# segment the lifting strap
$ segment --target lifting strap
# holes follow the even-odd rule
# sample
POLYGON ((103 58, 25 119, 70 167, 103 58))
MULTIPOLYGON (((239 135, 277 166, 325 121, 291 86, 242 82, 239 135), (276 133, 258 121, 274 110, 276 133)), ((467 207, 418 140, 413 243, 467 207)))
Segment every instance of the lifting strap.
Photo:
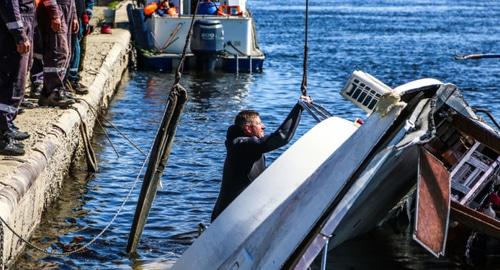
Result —
POLYGON ((157 187, 166 165, 172 147, 177 125, 188 97, 185 88, 180 85, 180 81, 187 50, 192 35, 193 27, 198 7, 197 2, 193 15, 180 61, 176 71, 174 83, 170 91, 166 109, 163 116, 160 127, 157 132, 149 158, 148 164, 136 209, 126 249, 128 253, 134 253, 144 228, 149 211, 156 194, 157 187))
MULTIPOLYGON (((303 76, 301 86, 301 93, 303 96, 307 96, 307 92, 308 60, 308 20, 309 0, 306 0, 305 19, 305 36, 304 41, 303 72, 303 76)), ((329 112, 322 106, 318 104, 314 103, 307 103, 300 101, 301 106, 318 122, 320 122, 334 115, 329 112)))
POLYGON ((303 75, 301 87, 301 92, 303 96, 307 96, 307 69, 308 49, 308 4, 309 0, 306 0, 305 22, 305 34, 304 49, 303 70, 303 75))

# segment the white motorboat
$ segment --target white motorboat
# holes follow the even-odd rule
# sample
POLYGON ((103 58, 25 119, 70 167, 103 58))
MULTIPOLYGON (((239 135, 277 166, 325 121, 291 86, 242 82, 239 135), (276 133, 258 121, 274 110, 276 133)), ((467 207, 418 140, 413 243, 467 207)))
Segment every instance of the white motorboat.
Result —
MULTIPOLYGON (((246 4, 246 0, 232 0, 210 1, 200 1, 196 17, 191 44, 188 50, 184 69, 197 69, 205 71, 221 70, 227 72, 261 72, 265 57, 258 44, 254 20, 246 4)), ((162 1, 156 0, 148 0, 146 1, 139 1, 139 5, 130 4, 127 8, 129 20, 129 26, 138 54, 138 63, 142 68, 167 71, 175 70, 180 60, 197 1, 183 0, 175 0, 167 1, 175 12, 161 8, 162 1)))

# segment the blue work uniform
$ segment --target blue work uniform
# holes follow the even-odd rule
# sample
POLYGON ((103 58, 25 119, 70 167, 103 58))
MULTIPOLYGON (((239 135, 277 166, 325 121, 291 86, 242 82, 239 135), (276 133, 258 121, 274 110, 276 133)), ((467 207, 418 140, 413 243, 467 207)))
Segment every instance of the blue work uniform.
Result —
POLYGON ((18 43, 27 41, 32 44, 34 13, 34 0, 2 0, 0 3, 0 131, 2 134, 8 130, 17 114, 18 108, 22 101, 24 96, 26 75, 32 58, 32 49, 29 53, 21 54, 18 53, 16 47, 18 43))
POLYGON ((77 32, 72 35, 72 54, 69 66, 67 73, 67 78, 74 82, 79 82, 80 80, 79 72, 82 68, 82 58, 85 54, 85 33, 87 29, 84 29, 89 25, 85 25, 82 19, 85 13, 89 19, 92 17, 93 13, 94 0, 76 0, 76 15, 78 19, 80 27, 78 32, 77 32))
POLYGON ((54 91, 60 91, 64 89, 64 80, 71 56, 70 46, 71 38, 71 27, 73 18, 75 18, 76 13, 74 0, 43 0, 43 7, 40 9, 38 21, 43 41, 43 49, 44 47, 43 59, 44 70, 43 81, 44 87, 41 95, 48 96, 54 91), (59 32, 52 31, 51 24, 53 18, 59 18, 61 21, 61 28, 59 32))

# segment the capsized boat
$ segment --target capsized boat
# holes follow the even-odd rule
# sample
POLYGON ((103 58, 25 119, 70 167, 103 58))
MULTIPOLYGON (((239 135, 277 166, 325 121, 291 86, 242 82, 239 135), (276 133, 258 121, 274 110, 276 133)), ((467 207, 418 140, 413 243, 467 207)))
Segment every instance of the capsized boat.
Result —
POLYGON ((470 212, 481 214, 478 208, 490 193, 492 182, 500 176, 497 167, 500 150, 500 135, 477 115, 461 96, 457 86, 432 79, 418 80, 392 89, 368 74, 357 70, 342 89, 342 95, 368 112, 369 116, 361 126, 341 118, 331 117, 322 121, 300 138, 272 164, 243 192, 239 195, 211 225, 185 252, 171 269, 307 269, 314 259, 325 246, 331 248, 372 229, 379 224, 395 205, 411 191, 416 190, 417 198, 414 239, 436 256, 444 255, 450 215, 455 219, 458 215, 456 204, 471 211, 460 216, 463 223, 478 227, 477 222, 493 235, 499 232, 495 218, 487 217, 479 222, 470 212), (489 166, 480 166, 482 173, 459 173, 471 167, 463 165, 480 150, 489 159, 483 159, 489 166), (457 183, 465 184, 468 188, 459 190, 457 183))
MULTIPOLYGON (((258 44, 254 20, 245 0, 230 0, 208 1, 199 1, 191 44, 188 50, 184 69, 196 69, 204 71, 221 70, 225 72, 261 72, 265 56, 258 44)), ((137 52, 139 67, 167 72, 175 69, 179 63, 197 1, 183 0, 144 0, 138 1, 139 5, 130 4, 127 8, 129 20, 129 27, 137 52), (166 1, 169 9, 162 8, 166 1)))

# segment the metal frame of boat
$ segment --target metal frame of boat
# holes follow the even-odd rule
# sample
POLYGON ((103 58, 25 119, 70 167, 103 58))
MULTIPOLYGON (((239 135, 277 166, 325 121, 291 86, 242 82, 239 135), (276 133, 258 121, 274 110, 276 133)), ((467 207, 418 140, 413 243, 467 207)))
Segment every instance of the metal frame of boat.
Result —
MULTIPOLYGON (((415 191, 417 196, 414 239, 435 256, 444 255, 450 217, 483 232, 498 237, 500 229, 498 220, 481 214, 481 206, 499 173, 497 168, 500 152, 500 134, 477 116, 461 95, 457 87, 431 79, 423 79, 392 89, 380 88, 381 95, 369 88, 363 98, 368 98, 370 92, 377 100, 377 105, 365 110, 372 112, 364 124, 358 128, 351 122, 335 117, 323 121, 309 131, 286 151, 243 192, 229 206, 192 245, 174 265, 173 269, 307 269, 325 246, 332 248, 377 226, 397 203, 410 192, 415 191), (467 181, 456 177, 460 168, 472 163, 467 161, 477 149, 482 149, 488 166, 475 164, 483 171, 467 181), (457 197, 459 189, 453 187, 460 183, 469 183, 471 188, 457 197)), ((344 90, 345 94, 354 93, 359 89, 351 89, 349 82, 344 90)), ((357 106, 369 106, 370 102, 356 101, 357 106)), ((376 84, 364 83, 354 87, 364 87, 376 84)))
MULTIPOLYGON (((138 50, 138 63, 141 68, 165 71, 171 71, 176 68, 179 62, 189 28, 192 15, 191 1, 184 0, 177 1, 180 8, 180 15, 175 17, 169 16, 160 16, 154 12, 148 19, 143 13, 144 8, 133 5, 129 5, 127 9, 129 20, 129 26, 135 45, 138 50)), ((241 13, 237 15, 226 14, 222 16, 216 15, 196 15, 196 20, 217 21, 221 23, 224 33, 224 51, 218 55, 216 69, 228 72, 261 72, 265 56, 258 44, 255 24, 252 16, 248 9, 243 4, 241 13)), ((185 69, 196 69, 196 61, 195 56, 188 47, 185 69)), ((246 2, 241 0, 242 4, 246 2)))

